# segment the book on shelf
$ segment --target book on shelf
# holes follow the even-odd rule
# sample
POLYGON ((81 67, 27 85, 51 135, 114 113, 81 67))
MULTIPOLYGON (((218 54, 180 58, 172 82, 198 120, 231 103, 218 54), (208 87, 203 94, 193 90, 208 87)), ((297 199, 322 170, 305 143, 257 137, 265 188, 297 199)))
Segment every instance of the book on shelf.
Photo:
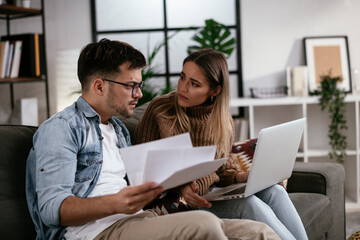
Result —
POLYGON ((7 65, 8 61, 9 49, 9 41, 5 41, 1 43, 2 48, 2 52, 1 57, 2 55, 1 64, 1 78, 5 78, 6 76, 7 65))
POLYGON ((22 44, 22 40, 16 40, 14 46, 14 52, 12 61, 10 74, 10 78, 17 78, 19 75, 19 71, 21 58, 22 44))
POLYGON ((13 42, 10 42, 9 44, 9 48, 7 58, 6 64, 5 77, 9 77, 10 75, 11 64, 12 62, 13 56, 13 52, 14 46, 13 42))
POLYGON ((308 77, 307 79, 308 74, 307 70, 307 66, 296 66, 292 67, 287 67, 287 78, 288 92, 288 96, 307 96, 308 94, 308 77))
MULTIPOLYGON (((2 42, 9 42, 9 45, 13 45, 15 50, 11 56, 4 56, 3 61, 10 62, 10 66, 12 67, 11 71, 8 71, 6 75, 1 77, 41 77, 45 72, 45 53, 44 38, 43 34, 33 33, 28 33, 26 34, 21 34, 5 36, 0 37, 2 42), (17 49, 15 46, 17 43, 19 48, 17 49), (21 40, 21 47, 20 45, 21 40)), ((4 51, 4 55, 7 53, 4 51)))
POLYGON ((14 78, 18 77, 20 61, 21 54, 22 42, 21 40, 11 41, 6 40, 1 42, 1 50, 0 59, 1 67, 0 65, 1 73, 1 78, 14 78))

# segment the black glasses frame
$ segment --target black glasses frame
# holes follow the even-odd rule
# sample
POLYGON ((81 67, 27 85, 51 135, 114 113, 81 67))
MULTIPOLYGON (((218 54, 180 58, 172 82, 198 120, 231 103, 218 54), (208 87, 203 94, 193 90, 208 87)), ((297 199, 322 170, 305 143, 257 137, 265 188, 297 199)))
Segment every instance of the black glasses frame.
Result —
POLYGON ((103 78, 101 79, 104 81, 106 81, 118 84, 132 88, 132 96, 133 98, 135 94, 136 95, 139 89, 142 90, 144 86, 144 82, 143 81, 139 83, 129 84, 118 82, 116 81, 103 78))

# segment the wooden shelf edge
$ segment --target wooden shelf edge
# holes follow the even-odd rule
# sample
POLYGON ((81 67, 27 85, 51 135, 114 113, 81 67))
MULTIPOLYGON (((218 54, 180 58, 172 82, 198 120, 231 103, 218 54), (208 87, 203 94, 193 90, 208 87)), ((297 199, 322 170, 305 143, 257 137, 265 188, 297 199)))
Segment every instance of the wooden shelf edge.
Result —
POLYGON ((46 80, 42 78, 28 77, 21 77, 19 78, 0 78, 0 84, 5 83, 12 83, 29 82, 33 82, 44 81, 46 80))
POLYGON ((10 5, 2 4, 0 6, 0 15, 14 16, 17 15, 40 15, 42 11, 40 10, 42 9, 26 8, 10 5))

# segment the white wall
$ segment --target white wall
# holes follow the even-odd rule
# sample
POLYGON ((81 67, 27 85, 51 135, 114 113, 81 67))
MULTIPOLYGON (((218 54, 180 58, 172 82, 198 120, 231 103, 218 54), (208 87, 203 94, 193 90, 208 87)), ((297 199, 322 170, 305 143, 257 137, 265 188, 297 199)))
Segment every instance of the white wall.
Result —
POLYGON ((348 35, 350 60, 351 68, 360 68, 360 31, 359 27, 360 19, 360 1, 356 0, 246 0, 241 0, 242 53, 243 67, 244 95, 249 96, 249 87, 262 87, 286 85, 286 76, 285 71, 287 66, 296 66, 305 64, 304 53, 302 42, 303 37, 310 36, 323 36, 348 35))
POLYGON ((59 1, 45 0, 45 11, 46 31, 47 51, 48 69, 50 84, 51 114, 61 110, 66 106, 70 105, 78 96, 70 93, 81 88, 76 74, 77 68, 77 59, 81 50, 84 46, 92 41, 91 36, 91 27, 90 4, 90 0, 63 0, 59 1))

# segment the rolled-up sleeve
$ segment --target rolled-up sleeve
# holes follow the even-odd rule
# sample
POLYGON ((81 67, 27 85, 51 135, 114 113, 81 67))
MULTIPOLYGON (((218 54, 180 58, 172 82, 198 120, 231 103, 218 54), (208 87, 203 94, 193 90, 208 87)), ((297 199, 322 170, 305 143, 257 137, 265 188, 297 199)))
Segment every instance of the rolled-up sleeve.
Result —
POLYGON ((64 199, 72 195, 72 189, 74 185, 77 162, 77 143, 74 131, 70 127, 63 119, 53 119, 53 120, 45 123, 40 127, 34 139, 34 150, 36 161, 35 175, 36 177, 36 190, 38 198, 38 205, 42 221, 49 226, 60 226, 60 207, 64 199))

